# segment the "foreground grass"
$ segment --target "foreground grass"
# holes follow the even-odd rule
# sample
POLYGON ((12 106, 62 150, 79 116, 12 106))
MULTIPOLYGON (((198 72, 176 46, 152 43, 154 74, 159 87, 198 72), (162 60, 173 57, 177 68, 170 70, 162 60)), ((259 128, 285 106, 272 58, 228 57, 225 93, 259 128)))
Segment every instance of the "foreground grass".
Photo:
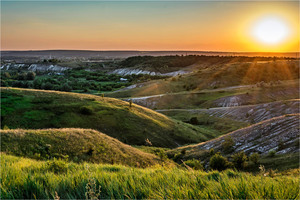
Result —
POLYGON ((161 167, 142 169, 133 168, 116 165, 78 164, 70 163, 65 163, 61 166, 52 162, 37 161, 1 154, 1 198, 8 199, 46 199, 55 197, 55 191, 61 199, 85 199, 87 190, 87 183, 95 183, 94 188, 100 190, 100 194, 97 198, 114 199, 143 199, 147 198, 156 199, 166 198, 179 199, 299 199, 299 181, 298 177, 292 174, 284 175, 278 175, 273 178, 259 175, 255 176, 247 173, 243 173, 230 170, 222 172, 212 171, 214 172, 189 171, 176 168, 169 169, 161 167), (61 168, 53 167, 57 165, 61 168))

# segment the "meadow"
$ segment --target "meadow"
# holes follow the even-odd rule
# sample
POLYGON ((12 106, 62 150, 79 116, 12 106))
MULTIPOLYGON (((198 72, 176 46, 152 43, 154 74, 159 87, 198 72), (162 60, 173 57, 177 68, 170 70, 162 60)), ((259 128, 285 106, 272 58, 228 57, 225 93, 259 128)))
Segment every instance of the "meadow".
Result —
POLYGON ((55 160, 53 161, 38 161, 8 155, 1 153, 1 166, 5 166, 5 173, 1 172, 1 199, 45 199, 95 199, 99 198, 104 199, 299 199, 299 180, 298 176, 299 170, 292 170, 280 173, 267 173, 263 171, 259 174, 254 175, 249 173, 239 172, 232 170, 227 170, 222 172, 214 171, 206 172, 202 171, 188 170, 175 167, 171 168, 158 165, 154 167, 145 169, 133 168, 117 165, 106 165, 86 163, 78 164, 55 160))

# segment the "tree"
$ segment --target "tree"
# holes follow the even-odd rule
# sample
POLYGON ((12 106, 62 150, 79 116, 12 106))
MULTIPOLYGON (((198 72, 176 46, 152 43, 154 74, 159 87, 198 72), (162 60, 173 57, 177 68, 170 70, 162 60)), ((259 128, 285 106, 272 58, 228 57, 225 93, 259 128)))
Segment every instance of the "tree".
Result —
POLYGON ((219 152, 217 153, 213 156, 210 159, 209 164, 210 168, 221 171, 226 169, 227 168, 229 163, 228 164, 227 158, 223 157, 219 152))
POLYGON ((70 87, 68 83, 66 83, 64 84, 60 87, 61 92, 62 91, 70 92, 72 89, 71 85, 70 87))
POLYGON ((29 71, 26 76, 26 79, 29 80, 34 80, 36 75, 34 72, 30 71, 29 71))
POLYGON ((249 158, 250 162, 251 161, 256 165, 257 165, 260 157, 261 156, 257 153, 252 153, 249 158))
POLYGON ((234 148, 233 148, 235 144, 231 136, 227 136, 222 144, 222 146, 224 153, 230 153, 234 151, 234 148))
POLYGON ((54 87, 53 86, 50 82, 45 82, 47 83, 43 83, 41 87, 43 88, 41 89, 50 90, 54 87))
POLYGON ((247 166, 247 162, 246 162, 248 158, 246 154, 245 155, 244 151, 240 151, 242 152, 239 152, 235 154, 232 156, 233 160, 233 162, 234 166, 238 169, 243 169, 247 166))
POLYGON ((7 72, 5 72, 4 75, 5 78, 11 78, 11 75, 7 72))
POLYGON ((34 80, 33 83, 34 88, 38 89, 41 88, 42 82, 42 80, 37 78, 37 79, 34 80))

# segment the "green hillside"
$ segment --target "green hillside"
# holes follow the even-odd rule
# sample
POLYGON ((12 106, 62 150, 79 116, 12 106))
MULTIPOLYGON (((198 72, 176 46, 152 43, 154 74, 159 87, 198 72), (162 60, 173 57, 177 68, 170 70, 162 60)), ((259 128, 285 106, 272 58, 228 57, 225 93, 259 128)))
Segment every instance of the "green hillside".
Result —
POLYGON ((63 92, 10 88, 1 88, 1 126, 13 129, 19 128, 28 129, 55 128, 88 128, 98 130, 127 144, 142 145, 146 144, 145 140, 149 139, 153 146, 170 147, 191 143, 195 143, 208 140, 214 137, 203 129, 186 124, 182 122, 173 120, 163 115, 146 108, 134 104, 130 107, 129 103, 127 102, 111 98, 106 98, 90 95, 63 92))
POLYGON ((152 154, 145 153, 137 149, 123 143, 115 139, 97 131, 88 129, 76 129, 67 128, 63 129, 51 129, 29 130, 16 129, 14 130, 1 130, 1 151, 19 156, 23 156, 38 159, 50 159, 54 158, 61 159, 68 159, 76 162, 87 161, 85 162, 119 164, 133 166, 144 167, 156 164, 160 162, 158 158, 152 154))

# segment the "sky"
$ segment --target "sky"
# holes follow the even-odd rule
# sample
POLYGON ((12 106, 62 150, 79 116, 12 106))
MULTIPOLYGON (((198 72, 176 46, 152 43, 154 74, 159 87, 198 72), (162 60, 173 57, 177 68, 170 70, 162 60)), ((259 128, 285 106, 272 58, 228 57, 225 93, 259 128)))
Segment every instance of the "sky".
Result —
MULTIPOLYGON (((299 1, 269 1, 263 2, 253 1, 133 1, 20 1, 1 1, 1 50, 35 50, 58 49, 105 50, 184 50, 207 51, 262 52, 292 52, 299 51, 299 1), (264 42, 258 37, 253 35, 253 29, 262 21, 270 16, 278 19, 283 23, 287 33, 284 38, 274 44, 264 42)), ((274 34, 278 32, 275 28, 274 34)))

